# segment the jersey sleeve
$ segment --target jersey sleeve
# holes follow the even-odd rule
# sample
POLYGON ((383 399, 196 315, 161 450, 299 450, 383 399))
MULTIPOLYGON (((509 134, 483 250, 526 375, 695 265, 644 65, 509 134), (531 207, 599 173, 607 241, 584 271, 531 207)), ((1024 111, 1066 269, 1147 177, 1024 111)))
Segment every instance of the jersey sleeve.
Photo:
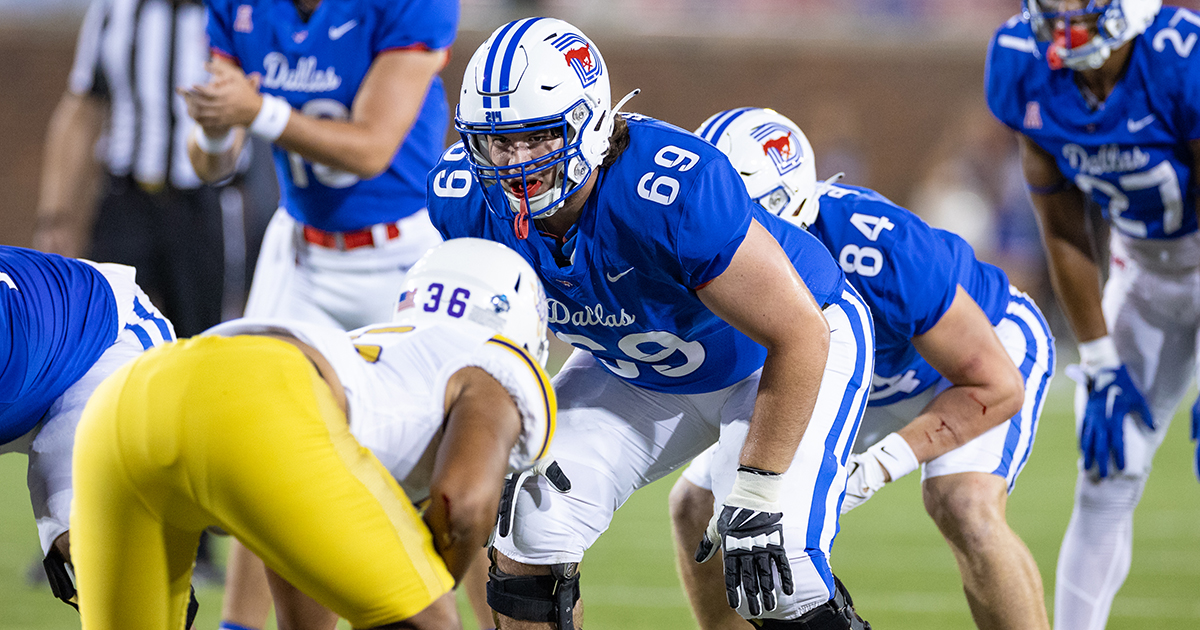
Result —
MULTIPOLYGON (((209 0, 205 2, 207 9, 207 23, 206 30, 209 40, 209 46, 214 52, 237 61, 237 56, 234 52, 232 41, 232 32, 231 28, 234 17, 232 13, 233 7, 227 0, 209 0)), ((250 5, 242 5, 248 8, 250 5)))
MULTIPOLYGON (((1181 135, 1190 140, 1200 139, 1200 55, 1190 55, 1179 56, 1177 47, 1169 44, 1164 46, 1159 54, 1175 58, 1172 65, 1176 65, 1176 80, 1172 82, 1179 91, 1173 101, 1179 109, 1178 116, 1181 135)), ((1178 19, 1175 27, 1184 38, 1195 37, 1200 31, 1200 27, 1188 19, 1178 19)), ((1183 12, 1187 9, 1177 8, 1175 12, 1183 12)), ((1172 22, 1176 21, 1173 17, 1172 22)))
POLYGON ((381 3, 383 14, 372 44, 372 53, 376 55, 387 50, 406 49, 440 50, 450 48, 455 38, 459 16, 458 2, 454 0, 410 0, 403 2, 395 0, 387 0, 381 3))
POLYGON ((427 174, 426 205, 431 222, 444 240, 462 237, 483 235, 483 226, 481 222, 489 210, 479 207, 485 204, 478 181, 470 173, 461 141, 444 151, 441 161, 427 174))
POLYGON ((1023 65, 1040 57, 1037 43, 1027 25, 1014 17, 996 32, 989 45, 985 65, 985 95, 988 107, 998 120, 1014 130, 1021 131, 1023 127, 1024 111, 1020 77, 1024 76, 1023 65))
POLYGON ((906 223, 889 249, 888 272, 892 278, 873 283, 876 291, 883 293, 892 313, 879 314, 908 338, 928 332, 949 309, 955 297, 958 284, 955 273, 954 256, 946 244, 930 226, 917 219, 906 223))
POLYGON ((507 390, 518 407, 522 420, 522 431, 509 458, 509 467, 512 472, 526 470, 548 453, 555 429, 557 412, 557 401, 549 378, 539 364, 522 348, 513 342, 501 336, 495 336, 486 342, 467 364, 485 370, 507 390))
POLYGON ((675 246, 684 284, 691 289, 696 289, 713 280, 725 271, 748 232, 752 218, 751 201, 739 175, 724 157, 708 161, 693 182, 682 208, 682 213, 675 234, 675 246))

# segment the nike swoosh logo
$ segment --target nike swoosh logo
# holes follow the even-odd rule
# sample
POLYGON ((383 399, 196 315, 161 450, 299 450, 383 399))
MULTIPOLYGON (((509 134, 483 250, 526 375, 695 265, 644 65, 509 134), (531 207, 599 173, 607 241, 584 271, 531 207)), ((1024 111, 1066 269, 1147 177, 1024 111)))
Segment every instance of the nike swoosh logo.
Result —
POLYGON ((1129 132, 1134 133, 1138 132, 1153 122, 1157 117, 1153 114, 1149 115, 1136 121, 1131 119, 1127 120, 1127 128, 1129 132))
POLYGON ((630 267, 630 268, 618 274, 614 275, 610 273, 606 273, 606 277, 609 282, 616 282, 627 274, 633 271, 634 267, 630 267))
POLYGON ((1110 387, 1108 391, 1106 403, 1106 416, 1111 417, 1112 415, 1116 397, 1121 394, 1122 390, 1119 386, 1113 385, 1115 386, 1110 387))
POLYGON ((356 20, 350 20, 344 24, 334 27, 330 27, 329 32, 329 37, 331 40, 335 40, 339 39, 358 24, 356 20))

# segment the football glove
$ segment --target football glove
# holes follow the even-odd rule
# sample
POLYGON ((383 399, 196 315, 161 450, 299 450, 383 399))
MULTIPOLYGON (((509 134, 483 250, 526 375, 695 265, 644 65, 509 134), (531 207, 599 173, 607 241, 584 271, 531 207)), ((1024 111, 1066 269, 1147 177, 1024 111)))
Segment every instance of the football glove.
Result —
POLYGON ((764 611, 774 610, 777 604, 772 566, 778 571, 781 591, 790 596, 794 591, 791 569, 784 545, 782 519, 778 498, 782 485, 782 475, 742 466, 738 470, 733 486, 719 513, 714 515, 695 553, 696 562, 704 562, 714 557, 719 545, 723 552, 725 580, 728 602, 732 608, 738 608, 744 592, 751 617, 758 617, 764 611))
POLYGON ((570 491, 571 485, 570 481, 555 460, 549 457, 545 457, 535 462, 533 467, 518 474, 510 474, 506 476, 498 511, 497 536, 504 538, 510 533, 515 514, 516 504, 516 494, 528 478, 539 475, 545 477, 552 489, 559 493, 565 493, 570 491))
POLYGON ((1191 436, 1192 440, 1197 442, 1197 447, 1194 465, 1194 471, 1199 481, 1200 479, 1200 397, 1198 397, 1191 410, 1192 417, 1191 430, 1191 436))
POLYGON ((905 439, 896 433, 891 433, 861 454, 852 454, 847 462, 847 485, 840 511, 842 515, 865 502, 888 482, 894 481, 916 470, 919 465, 917 458, 905 439))
POLYGON ((1084 468, 1099 478, 1108 477, 1110 460, 1118 470, 1124 470, 1125 464, 1123 422, 1126 415, 1133 414, 1150 430, 1155 430, 1155 425, 1148 405, 1117 356, 1115 344, 1107 336, 1080 345, 1081 364, 1078 369, 1069 370, 1067 374, 1087 387, 1087 399, 1080 431, 1080 447, 1084 460, 1084 468))

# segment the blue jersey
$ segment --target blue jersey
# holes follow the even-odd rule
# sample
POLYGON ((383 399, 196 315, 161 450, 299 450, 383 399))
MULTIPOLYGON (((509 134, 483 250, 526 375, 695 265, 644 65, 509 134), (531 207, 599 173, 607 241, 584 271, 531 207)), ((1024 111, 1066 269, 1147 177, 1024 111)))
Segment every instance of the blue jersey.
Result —
POLYGON ((1200 33, 1200 17, 1184 9, 1164 7, 1146 32, 1131 41, 1132 53, 1126 71, 1102 105, 1093 109, 1076 84, 1073 70, 1050 70, 1045 59, 1048 43, 1036 41, 1028 21, 1015 16, 999 29, 991 42, 986 69, 986 94, 989 107, 1003 123, 1032 139, 1038 146, 1053 155, 1061 172, 1100 205, 1113 227, 1128 237, 1162 239, 1187 235, 1197 230, 1190 140, 1200 138, 1200 55, 1191 58, 1192 45, 1200 33))
POLYGON ((823 245, 811 235, 760 209, 751 201, 739 176, 722 153, 695 135, 660 121, 629 115, 630 145, 611 167, 600 170, 596 184, 576 224, 570 261, 562 267, 555 261, 555 242, 534 232, 525 241, 516 237, 510 220, 489 212, 483 195, 492 194, 492 203, 504 207, 508 203, 497 185, 485 191, 471 178, 462 145, 453 146, 430 176, 428 204, 432 221, 446 239, 471 236, 502 242, 522 254, 540 274, 549 300, 550 327, 559 338, 592 353, 613 373, 647 389, 687 394, 713 391, 738 382, 762 366, 767 351, 712 313, 697 297, 695 290, 723 273, 754 219, 770 231, 788 254, 819 305, 838 299, 849 285, 823 245))
MULTIPOLYGON (((302 20, 292 0, 206 0, 209 10, 208 34, 215 54, 235 60, 247 74, 258 73, 262 76, 261 92, 285 98, 291 106, 312 117, 348 119, 354 99, 376 56, 393 49, 445 49, 451 46, 457 30, 458 4, 455 0, 342 0, 321 2, 307 21, 302 20)), ((426 176, 444 147, 449 113, 442 81, 435 76, 418 116, 385 172, 364 182, 352 174, 307 161, 275 145, 273 151, 281 192, 281 205, 298 221, 328 231, 348 231, 379 223, 395 221, 424 207, 426 176)))
POLYGON ((84 262, 16 247, 0 246, 0 443, 6 443, 26 433, 36 425, 55 399, 87 372, 105 350, 115 342, 118 332, 117 304, 112 289, 100 272, 84 262))
POLYGON ((820 199, 820 212, 810 230, 835 256, 850 283, 857 289, 872 312, 876 338, 875 365, 870 405, 892 404, 921 392, 942 378, 917 352, 910 339, 929 331, 949 309, 960 284, 975 300, 993 325, 1000 323, 1009 303, 1009 282, 1005 273, 995 266, 978 261, 971 246, 954 233, 932 228, 917 216, 869 189, 836 185, 827 190, 820 199))

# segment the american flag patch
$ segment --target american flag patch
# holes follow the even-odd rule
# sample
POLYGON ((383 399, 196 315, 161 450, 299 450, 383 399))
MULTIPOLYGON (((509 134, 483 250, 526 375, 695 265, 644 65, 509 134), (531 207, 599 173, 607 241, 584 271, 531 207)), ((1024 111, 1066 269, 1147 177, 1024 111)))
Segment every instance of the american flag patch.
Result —
POLYGON ((1023 125, 1027 129, 1041 129, 1043 126, 1042 118, 1040 114, 1040 105, 1036 100, 1027 102, 1023 125))
POLYGON ((400 297, 395 310, 396 313, 415 307, 414 297, 415 299, 415 291, 406 291, 401 293, 400 297))
POLYGON ((249 33, 253 31, 252 16, 252 6, 244 4, 238 6, 234 23, 234 30, 243 33, 249 33))

